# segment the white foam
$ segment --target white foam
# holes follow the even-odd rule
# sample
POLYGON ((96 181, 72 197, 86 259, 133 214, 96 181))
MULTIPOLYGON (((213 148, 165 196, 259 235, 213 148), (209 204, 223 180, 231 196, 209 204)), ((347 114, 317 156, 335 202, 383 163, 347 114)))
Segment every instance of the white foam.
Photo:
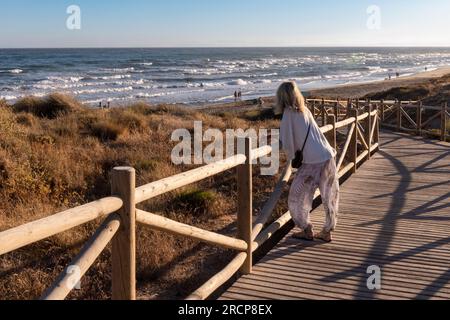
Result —
POLYGON ((11 100, 15 100, 19 98, 17 96, 9 95, 0 95, 0 100, 4 99, 5 100, 9 101, 11 100))
POLYGON ((13 69, 8 71, 10 72, 8 73, 15 74, 19 74, 23 73, 23 70, 19 69, 13 69))
POLYGON ((122 92, 133 91, 133 87, 129 86, 129 87, 116 88, 100 89, 102 88, 90 89, 86 89, 73 91, 73 93, 77 95, 84 94, 89 94, 108 93, 118 93, 122 92))
POLYGON ((249 84, 250 83, 242 79, 236 79, 238 80, 231 81, 228 83, 229 85, 240 86, 245 86, 249 84))

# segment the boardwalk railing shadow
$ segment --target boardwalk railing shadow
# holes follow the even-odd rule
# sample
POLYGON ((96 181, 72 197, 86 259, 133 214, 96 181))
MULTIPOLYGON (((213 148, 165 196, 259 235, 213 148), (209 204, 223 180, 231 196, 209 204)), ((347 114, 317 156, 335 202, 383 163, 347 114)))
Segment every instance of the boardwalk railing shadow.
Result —
MULTIPOLYGON (((337 244, 328 244, 300 242, 289 237, 282 241, 261 263, 261 269, 276 266, 282 267, 290 263, 298 265, 298 272, 312 275, 300 276, 302 280, 314 277, 316 286, 322 284, 323 290, 331 290, 335 287, 353 285, 345 295, 354 299, 376 299, 379 295, 378 291, 369 289, 366 282, 368 278, 367 269, 371 266, 387 266, 388 270, 404 270, 403 278, 398 279, 400 294, 395 292, 386 293, 416 299, 428 299, 445 295, 450 299, 450 269, 448 264, 450 244, 449 230, 450 224, 441 225, 442 222, 450 222, 450 171, 429 169, 431 166, 448 167, 444 164, 450 153, 445 145, 421 138, 413 138, 403 134, 389 133, 387 143, 382 143, 375 160, 364 165, 356 175, 351 177, 348 183, 351 187, 353 182, 366 180, 368 185, 372 185, 373 194, 363 195, 367 202, 375 200, 379 203, 386 202, 386 207, 373 208, 376 212, 366 214, 371 208, 366 206, 364 212, 346 216, 349 210, 359 210, 358 206, 347 207, 352 199, 353 187, 345 193, 345 212, 342 217, 345 221, 337 244), (418 142, 417 146, 426 149, 428 144, 438 151, 425 153, 420 157, 414 157, 415 152, 408 151, 411 157, 398 157, 397 155, 406 151, 395 147, 401 140, 408 141, 413 140, 418 142), (327 266, 329 262, 329 270, 317 273, 310 267, 321 264, 327 266), (384 188, 379 189, 384 178, 390 179, 384 188), (370 176, 369 170, 376 170, 377 176, 370 176), (354 259, 347 263, 337 262, 350 258, 354 259), (340 266, 337 271, 331 267, 336 264, 340 266), (366 239, 359 236, 365 234, 371 235, 366 239), (407 287, 408 277, 413 284, 407 287), (338 253, 346 253, 340 259, 338 253), (434 271, 427 273, 427 267, 434 271), (331 256, 339 260, 329 260, 331 256), (384 173, 386 167, 392 168, 384 173), (363 217, 355 219, 358 215, 363 217)), ((396 281, 392 272, 389 281, 390 287, 396 281)))

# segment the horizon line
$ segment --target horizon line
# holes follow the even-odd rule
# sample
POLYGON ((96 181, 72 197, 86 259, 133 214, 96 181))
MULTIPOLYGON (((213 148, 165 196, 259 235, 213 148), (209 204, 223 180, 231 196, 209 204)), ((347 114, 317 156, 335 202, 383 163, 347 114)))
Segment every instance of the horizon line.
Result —
POLYGON ((0 50, 15 50, 38 49, 246 49, 246 48, 250 49, 254 48, 255 49, 262 48, 260 49, 297 48, 343 48, 450 48, 450 45, 443 46, 439 45, 421 46, 406 45, 396 46, 379 45, 379 46, 374 45, 366 46, 350 46, 345 45, 343 46, 321 45, 316 46, 310 45, 303 46, 122 46, 90 46, 68 47, 0 47, 0 50))

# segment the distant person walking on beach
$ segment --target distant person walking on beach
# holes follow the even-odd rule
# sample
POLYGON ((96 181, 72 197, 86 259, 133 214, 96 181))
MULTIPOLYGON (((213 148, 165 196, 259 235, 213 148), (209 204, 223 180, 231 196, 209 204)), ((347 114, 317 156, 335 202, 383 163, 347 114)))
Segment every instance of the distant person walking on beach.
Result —
POLYGON ((235 102, 237 102, 238 98, 238 92, 236 91, 235 90, 234 95, 235 102))
POLYGON ((339 203, 339 184, 335 159, 336 151, 330 145, 314 119, 312 114, 305 105, 305 100, 295 82, 286 82, 281 85, 277 93, 277 103, 273 113, 283 116, 281 124, 280 138, 283 150, 287 153, 288 159, 292 161, 292 166, 299 169, 292 184, 288 201, 292 219, 301 231, 293 236, 298 239, 309 240, 319 239, 328 242, 332 242, 332 232, 336 229, 339 203), (316 235, 310 219, 314 195, 318 187, 320 190, 326 214, 326 221, 322 231, 316 235))
POLYGON ((241 100, 242 100, 242 92, 243 91, 239 90, 238 95, 238 99, 241 100))

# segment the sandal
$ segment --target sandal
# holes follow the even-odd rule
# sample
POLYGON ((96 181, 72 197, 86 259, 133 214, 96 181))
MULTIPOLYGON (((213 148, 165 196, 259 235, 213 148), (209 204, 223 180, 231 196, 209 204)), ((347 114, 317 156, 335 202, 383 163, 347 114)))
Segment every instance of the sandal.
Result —
POLYGON ((293 235, 293 238, 301 240, 314 241, 314 234, 313 229, 314 228, 310 227, 306 229, 293 235))
POLYGON ((329 243, 333 241, 332 234, 333 233, 329 232, 322 231, 322 232, 315 234, 314 237, 316 239, 321 240, 325 242, 329 243))

